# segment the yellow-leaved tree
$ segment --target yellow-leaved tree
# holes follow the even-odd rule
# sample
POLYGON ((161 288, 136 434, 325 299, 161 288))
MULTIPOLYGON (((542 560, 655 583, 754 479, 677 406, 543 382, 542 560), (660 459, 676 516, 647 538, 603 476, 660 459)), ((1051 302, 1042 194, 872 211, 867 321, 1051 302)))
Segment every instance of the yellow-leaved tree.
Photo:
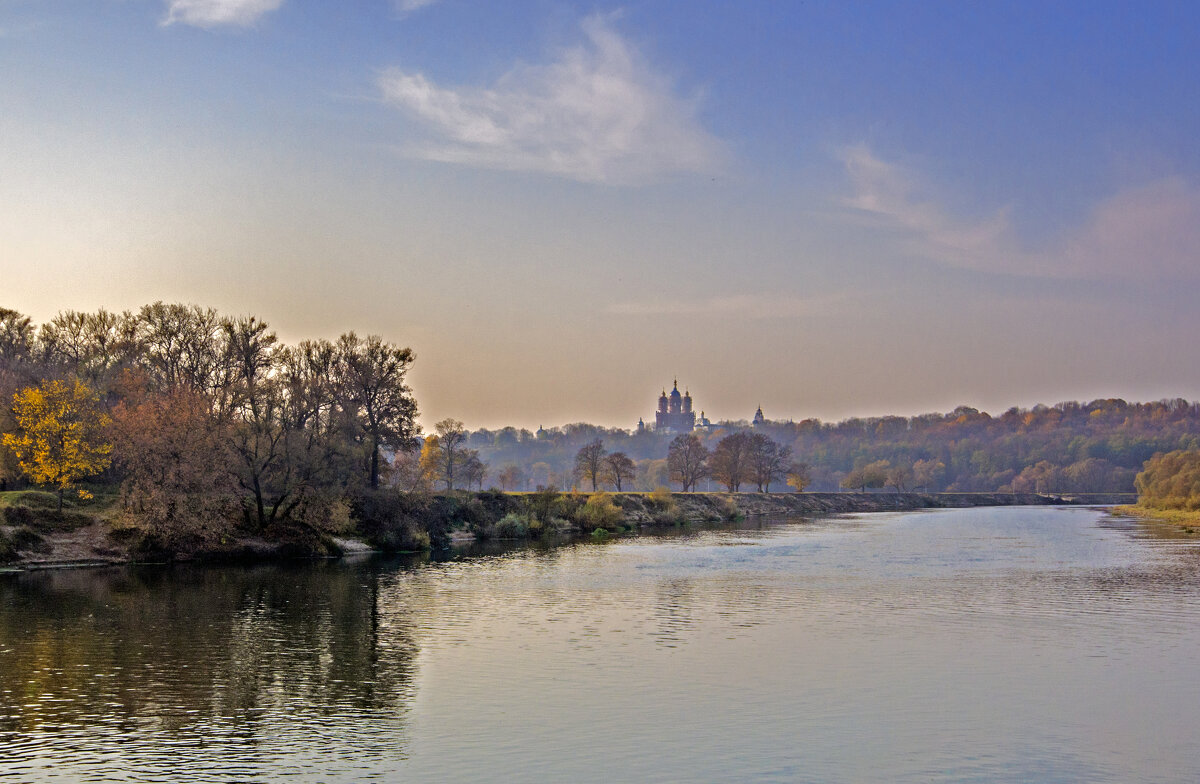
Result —
MULTIPOLYGON (((81 478, 99 473, 109 466, 112 447, 104 438, 110 419, 99 408, 96 396, 88 386, 77 380, 66 383, 54 380, 16 392, 13 399, 13 413, 19 431, 3 434, 3 444, 16 455, 21 470, 36 484, 52 485, 57 488, 60 512, 62 508, 63 492, 81 478)), ((85 491, 79 490, 80 497, 91 497, 85 491)))

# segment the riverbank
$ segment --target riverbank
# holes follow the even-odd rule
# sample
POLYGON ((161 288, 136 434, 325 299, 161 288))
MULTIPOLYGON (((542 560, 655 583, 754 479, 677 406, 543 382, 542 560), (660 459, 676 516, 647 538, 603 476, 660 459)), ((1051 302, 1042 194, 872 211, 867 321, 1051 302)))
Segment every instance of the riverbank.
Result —
POLYGON ((1158 509, 1135 504, 1133 505, 1118 505, 1111 510, 1113 514, 1134 518, 1167 527, 1187 536, 1200 536, 1200 511, 1158 509))
MULTIPOLYGON (((75 567, 178 560, 256 561, 339 556, 374 551, 409 551, 426 547, 443 548, 465 541, 549 539, 582 535, 614 535, 646 528, 716 522, 755 516, 814 516, 927 509, 1025 505, 1108 505, 1134 502, 1135 494, 1062 495, 1058 494, 849 492, 827 493, 506 493, 490 492, 399 498, 385 520, 360 521, 355 531, 270 541, 260 536, 237 536, 217 549, 191 552, 146 552, 127 528, 115 529, 104 515, 87 521, 77 512, 76 525, 40 526, 33 519, 20 526, 0 525, 0 537, 8 546, 1 568, 18 570, 75 567)), ((1145 515, 1139 507, 1127 507, 1137 515, 1145 515)))

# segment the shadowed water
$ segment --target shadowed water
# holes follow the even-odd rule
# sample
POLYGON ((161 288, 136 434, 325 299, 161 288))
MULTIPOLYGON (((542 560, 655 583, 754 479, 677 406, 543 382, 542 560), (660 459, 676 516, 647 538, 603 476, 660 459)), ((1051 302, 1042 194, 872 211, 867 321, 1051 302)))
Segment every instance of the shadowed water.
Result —
POLYGON ((598 781, 891 781, 1192 782, 1200 769, 1200 600, 1200 551, 1192 542, 1149 538, 1137 526, 1085 509, 1000 508, 917 512, 631 538, 550 549, 518 549, 439 562, 388 559, 247 568, 122 569, 25 574, 0 578, 0 777, 23 781, 598 781))

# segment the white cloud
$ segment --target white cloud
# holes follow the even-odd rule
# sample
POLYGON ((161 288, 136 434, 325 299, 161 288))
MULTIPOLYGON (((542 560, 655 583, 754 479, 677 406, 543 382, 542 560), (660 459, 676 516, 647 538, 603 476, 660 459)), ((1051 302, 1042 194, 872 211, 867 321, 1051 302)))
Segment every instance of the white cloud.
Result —
POLYGON ((842 157, 854 194, 846 203, 886 226, 903 231, 910 250, 950 266, 983 271, 1051 278, 1187 278, 1200 276, 1200 193, 1181 177, 1170 177, 1121 191, 1097 204, 1086 222, 1040 248, 1024 248, 1017 238, 1006 208, 985 219, 972 221, 956 217, 938 203, 919 197, 919 178, 912 172, 877 158, 865 146, 843 150, 842 157))
POLYGON ((544 172, 586 182, 635 184, 677 172, 709 171, 716 166, 722 146, 697 121, 698 100, 677 97, 669 80, 653 70, 634 47, 613 28, 607 16, 591 16, 581 23, 585 41, 546 65, 517 65, 489 88, 445 88, 432 83, 423 74, 391 69, 380 75, 379 86, 385 100, 406 112, 427 132, 423 141, 406 148, 407 154, 426 159, 494 169, 544 172))
POLYGON ((205 28, 228 25, 237 26, 249 26, 254 24, 264 15, 279 8, 285 0, 167 0, 167 15, 162 24, 182 23, 205 28))

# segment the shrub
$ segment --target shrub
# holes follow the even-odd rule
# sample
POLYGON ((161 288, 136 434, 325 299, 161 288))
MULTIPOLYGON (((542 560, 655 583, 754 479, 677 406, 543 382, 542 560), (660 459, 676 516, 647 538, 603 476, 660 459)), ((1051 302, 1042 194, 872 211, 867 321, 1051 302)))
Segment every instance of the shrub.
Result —
POLYGON ((501 539, 523 539, 528 535, 533 527, 526 519, 515 513, 509 512, 494 525, 494 537, 501 539))
POLYGON ((34 512, 30 507, 23 505, 5 507, 3 510, 5 522, 11 526, 28 526, 33 524, 35 520, 35 516, 34 512))
POLYGON ((620 508, 616 506, 608 493, 600 492, 591 495, 579 510, 578 519, 585 528, 618 528, 624 523, 624 514, 620 508))
POLYGON ((718 502, 719 505, 718 510, 723 520, 728 520, 735 521, 744 519, 745 515, 741 511, 733 497, 724 496, 720 498, 718 502))
POLYGON ((444 510, 434 504, 428 496, 416 494, 403 494, 392 491, 380 490, 366 492, 354 499, 351 506, 351 517, 359 533, 374 547, 389 552, 417 551, 427 549, 436 541, 440 547, 448 542, 445 521, 444 510))
POLYGON ((64 508, 62 511, 51 510, 41 511, 35 514, 33 524, 44 530, 62 531, 67 532, 76 530, 95 523, 96 519, 89 514, 64 508))
POLYGON ((527 498, 527 507, 532 515, 542 520, 548 520, 557 515, 561 515, 560 492, 552 485, 547 487, 539 487, 537 491, 529 494, 527 498))
POLYGON ((14 549, 39 552, 47 552, 50 548, 42 536, 31 528, 27 526, 23 526, 16 529, 11 536, 11 542, 14 549))
POLYGON ((659 512, 669 515, 673 513, 675 508, 675 502, 671 492, 666 486, 659 486, 647 496, 647 500, 650 506, 659 512))
MULTIPOLYGON (((10 498, 10 502, 14 505, 20 504, 30 508, 39 509, 58 509, 58 496, 54 493, 35 490, 24 490, 13 494, 10 498)), ((73 505, 72 499, 65 497, 63 501, 64 507, 73 505)))
POLYGON ((4 563, 17 559, 17 554, 16 549, 8 537, 0 530, 0 563, 4 563))

